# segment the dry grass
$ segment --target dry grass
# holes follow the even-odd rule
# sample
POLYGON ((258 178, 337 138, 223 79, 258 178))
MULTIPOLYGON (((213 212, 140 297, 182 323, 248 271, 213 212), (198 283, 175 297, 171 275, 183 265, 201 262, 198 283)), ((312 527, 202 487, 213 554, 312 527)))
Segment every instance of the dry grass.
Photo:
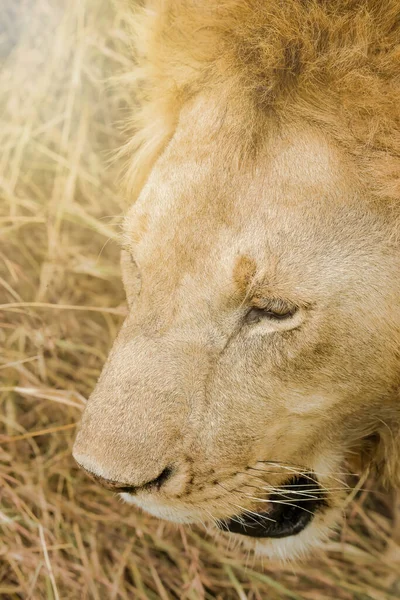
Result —
POLYGON ((126 87, 105 85, 107 77, 129 70, 129 41, 122 16, 105 0, 4 0, 0 15, 0 332, 0 479, 0 597, 12 599, 202 599, 363 599, 386 600, 400 596, 398 569, 384 551, 390 544, 391 524, 384 495, 361 493, 349 507, 346 525, 339 537, 330 543, 327 552, 300 566, 263 563, 209 537, 200 529, 176 528, 136 512, 80 474, 70 456, 74 429, 125 312, 124 297, 120 282, 116 239, 123 203, 118 195, 118 164, 110 165, 109 157, 124 139, 117 125, 125 119, 131 99, 126 87))

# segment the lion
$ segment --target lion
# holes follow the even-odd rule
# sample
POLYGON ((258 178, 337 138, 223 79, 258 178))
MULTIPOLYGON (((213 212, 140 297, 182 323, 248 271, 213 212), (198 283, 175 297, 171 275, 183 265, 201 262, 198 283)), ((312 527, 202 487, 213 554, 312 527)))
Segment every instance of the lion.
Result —
POLYGON ((135 134, 125 149, 128 160, 126 194, 130 207, 123 222, 121 264, 129 311, 85 410, 73 451, 77 463, 102 485, 156 517, 179 523, 202 523, 244 541, 266 556, 295 558, 318 547, 341 521, 348 470, 373 469, 387 486, 400 488, 400 213, 400 33, 398 0, 201 0, 153 0, 134 12, 132 34, 137 47, 135 134))

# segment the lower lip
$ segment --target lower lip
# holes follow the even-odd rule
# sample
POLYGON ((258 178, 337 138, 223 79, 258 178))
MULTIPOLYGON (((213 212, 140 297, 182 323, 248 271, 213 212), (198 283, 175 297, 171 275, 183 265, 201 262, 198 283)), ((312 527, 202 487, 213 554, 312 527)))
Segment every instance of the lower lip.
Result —
POLYGON ((320 506, 325 505, 325 499, 321 495, 319 486, 312 474, 296 478, 283 489, 281 493, 270 496, 271 503, 269 512, 249 512, 224 520, 218 521, 218 527, 223 531, 256 538, 282 538, 297 535, 311 523, 320 506), (311 486, 313 490, 318 489, 317 499, 313 498, 314 494, 309 491, 310 499, 306 498, 307 490, 311 486))

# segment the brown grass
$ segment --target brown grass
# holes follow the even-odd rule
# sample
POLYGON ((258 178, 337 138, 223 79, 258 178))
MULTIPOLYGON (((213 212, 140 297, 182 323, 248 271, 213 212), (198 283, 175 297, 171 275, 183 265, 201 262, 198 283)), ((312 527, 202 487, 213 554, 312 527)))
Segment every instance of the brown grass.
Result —
POLYGON ((395 564, 389 556, 391 523, 385 495, 359 492, 348 507, 345 528, 322 554, 299 566, 259 561, 221 540, 213 541, 201 528, 179 528, 159 522, 121 503, 115 496, 98 488, 78 470, 70 455, 74 432, 83 405, 93 387, 125 311, 124 296, 119 277, 117 235, 124 204, 118 193, 118 165, 109 158, 125 139, 118 124, 124 121, 133 102, 129 90, 122 84, 108 85, 107 78, 127 71, 130 65, 129 40, 122 15, 106 0, 4 0, 0 16, 0 355, 0 597, 8 599, 185 599, 363 599, 385 600, 399 598, 400 578, 395 564))

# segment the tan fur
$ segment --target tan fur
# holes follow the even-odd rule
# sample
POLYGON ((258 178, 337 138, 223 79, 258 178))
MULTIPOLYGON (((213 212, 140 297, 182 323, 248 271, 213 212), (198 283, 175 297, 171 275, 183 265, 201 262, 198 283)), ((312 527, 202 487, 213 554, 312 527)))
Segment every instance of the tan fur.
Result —
POLYGON ((400 58, 397 2, 270 0, 215 1, 161 0, 151 2, 134 20, 138 50, 136 134, 128 147, 128 199, 133 205, 124 222, 123 274, 130 310, 85 412, 74 452, 78 462, 97 476, 136 487, 157 477, 168 464, 174 466, 173 476, 158 490, 124 497, 159 517, 185 522, 225 518, 240 513, 240 509, 261 510, 271 490, 299 471, 314 471, 326 489, 328 505, 298 536, 256 544, 263 553, 294 555, 316 545, 336 521, 343 497, 340 483, 346 459, 355 451, 375 466, 387 483, 400 487, 400 299, 399 213, 400 191, 400 58), (262 307, 277 303, 298 308, 289 320, 246 323, 246 314, 252 306, 262 307))

